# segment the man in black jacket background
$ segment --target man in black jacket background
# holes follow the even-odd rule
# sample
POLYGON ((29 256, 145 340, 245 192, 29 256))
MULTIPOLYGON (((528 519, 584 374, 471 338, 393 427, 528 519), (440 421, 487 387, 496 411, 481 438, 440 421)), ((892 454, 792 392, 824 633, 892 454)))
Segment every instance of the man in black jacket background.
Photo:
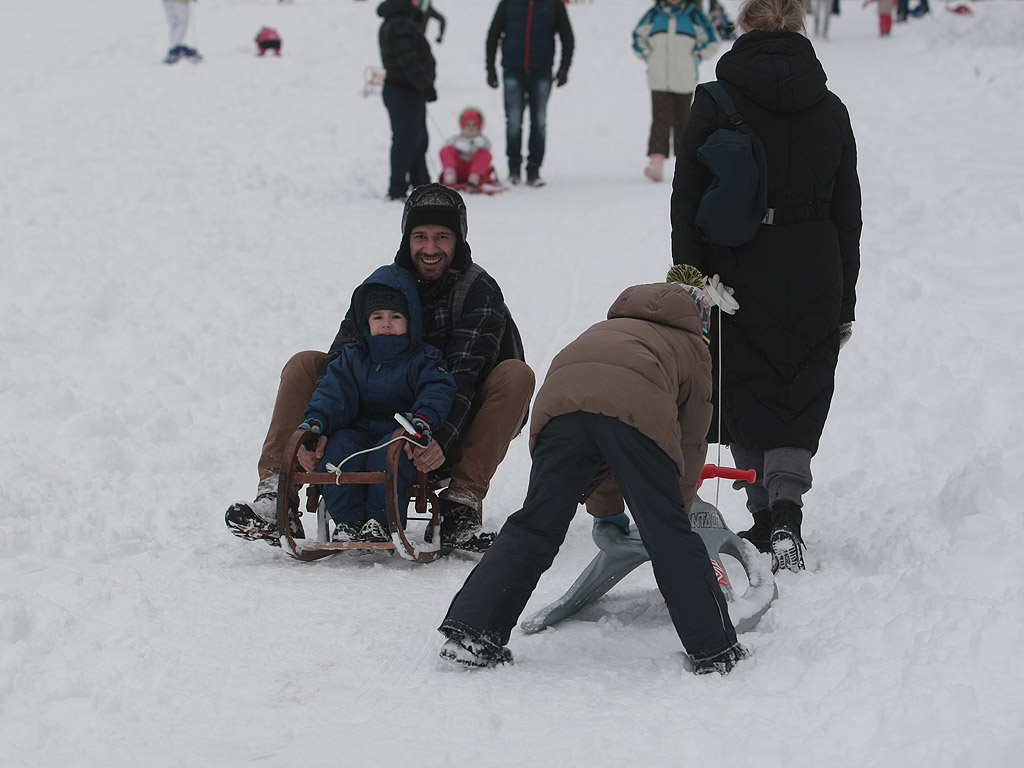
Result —
POLYGON ((379 41, 382 63, 386 73, 382 93, 383 100, 389 114, 392 136, 388 198, 394 200, 404 200, 411 189, 430 182, 426 161, 428 135, 426 117, 426 104, 437 100, 435 87, 436 63, 424 34, 426 16, 431 0, 384 0, 376 10, 384 20, 379 31, 379 41))

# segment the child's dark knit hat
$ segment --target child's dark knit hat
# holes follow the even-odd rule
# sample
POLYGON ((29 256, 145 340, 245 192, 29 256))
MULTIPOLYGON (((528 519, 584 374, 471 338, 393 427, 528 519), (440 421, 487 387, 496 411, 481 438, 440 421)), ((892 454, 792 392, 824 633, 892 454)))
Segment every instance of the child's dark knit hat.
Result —
POLYGON ((363 318, 364 325, 372 313, 379 310, 389 310, 402 313, 408 318, 409 313, 407 300, 404 294, 396 288, 384 284, 372 283, 365 287, 363 294, 363 318))

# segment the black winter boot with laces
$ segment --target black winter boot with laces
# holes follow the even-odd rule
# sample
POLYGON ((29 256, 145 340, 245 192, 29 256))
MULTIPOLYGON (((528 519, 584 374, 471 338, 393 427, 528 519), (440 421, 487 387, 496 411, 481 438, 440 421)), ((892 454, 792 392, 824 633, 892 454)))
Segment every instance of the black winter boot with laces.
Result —
POLYGON ((795 503, 787 501, 779 501, 773 505, 771 513, 772 525, 770 543, 773 562, 771 571, 775 573, 782 569, 797 572, 805 570, 803 554, 803 543, 801 534, 802 510, 795 503))

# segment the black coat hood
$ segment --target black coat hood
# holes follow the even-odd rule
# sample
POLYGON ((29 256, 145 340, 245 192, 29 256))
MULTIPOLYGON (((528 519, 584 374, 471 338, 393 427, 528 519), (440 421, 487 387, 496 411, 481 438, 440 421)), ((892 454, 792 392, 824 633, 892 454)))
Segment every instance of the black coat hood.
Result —
POLYGON ((729 53, 721 58, 716 68, 717 78, 741 88, 752 101, 776 112, 800 112, 819 102, 827 92, 827 77, 808 39, 797 33, 752 31, 738 38, 729 53))

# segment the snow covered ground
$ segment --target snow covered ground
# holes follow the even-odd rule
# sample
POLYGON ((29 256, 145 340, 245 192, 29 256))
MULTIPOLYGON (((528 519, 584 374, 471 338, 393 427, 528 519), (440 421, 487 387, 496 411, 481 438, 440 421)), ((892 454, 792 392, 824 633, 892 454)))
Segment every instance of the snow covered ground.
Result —
MULTIPOLYGON (((5 766, 459 765, 984 766, 1017 766, 1024 746, 1024 544, 1022 405, 1024 143, 1023 2, 978 0, 970 17, 935 10, 879 39, 874 8, 844 0, 829 41, 815 41, 833 88, 850 108, 859 145, 865 224, 857 323, 840 362, 838 388, 807 501, 808 572, 779 576, 780 598, 744 642, 754 654, 728 677, 692 677, 647 568, 641 568, 577 619, 536 635, 512 634, 516 665, 480 674, 438 661, 436 624, 479 555, 459 554, 425 567, 382 556, 341 556, 307 565, 229 535, 221 519, 227 505, 255 491, 255 465, 282 365, 293 351, 328 345, 354 286, 398 247, 401 206, 384 201, 389 133, 380 97, 362 98, 363 67, 379 63, 373 0, 204 0, 195 6, 191 36, 206 62, 165 67, 166 25, 157 0, 37 0, 5 4, 0 67, 0 762, 5 766), (285 55, 258 60, 252 38, 265 23, 281 31, 285 55)), ((546 187, 469 200, 470 241, 476 258, 501 282, 539 376, 562 345, 599 318, 624 285, 662 280, 669 264, 669 187, 643 178, 649 105, 642 64, 631 53, 629 35, 647 0, 598 0, 569 6, 578 44, 568 86, 551 94, 546 187)), ((485 86, 482 51, 494 2, 443 0, 449 30, 437 53, 440 101, 430 106, 431 161, 465 105, 482 107, 500 158, 504 144, 501 94, 485 86)), ((558 597, 593 557, 589 517, 581 513, 526 613, 558 597)), ((486 522, 495 529, 522 501, 530 468, 525 441, 517 439, 486 500, 486 522)), ((725 483, 703 489, 735 530, 746 526, 741 495, 725 483)))

